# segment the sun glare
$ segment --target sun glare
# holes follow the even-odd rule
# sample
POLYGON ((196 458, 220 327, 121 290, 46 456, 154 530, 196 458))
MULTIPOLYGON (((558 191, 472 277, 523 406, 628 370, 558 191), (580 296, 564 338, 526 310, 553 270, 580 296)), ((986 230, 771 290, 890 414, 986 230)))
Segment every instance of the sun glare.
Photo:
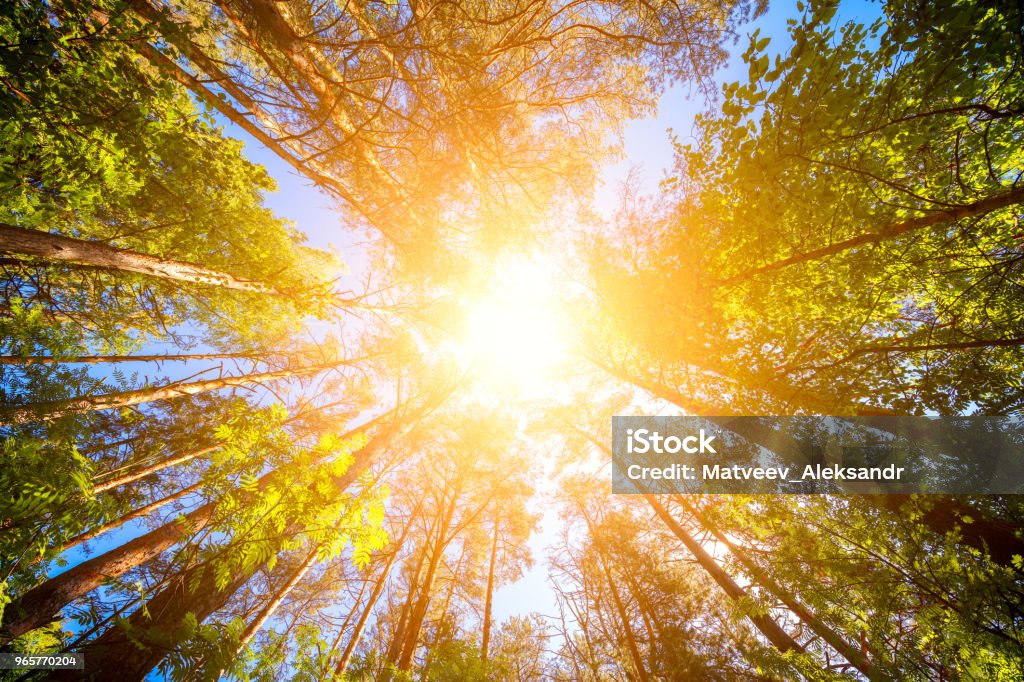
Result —
POLYGON ((567 357, 569 330, 566 318, 561 312, 556 292, 563 290, 559 282, 559 272, 553 261, 540 257, 510 259, 497 264, 484 290, 464 297, 464 326, 456 343, 456 350, 472 368, 478 380, 503 392, 512 392, 518 397, 540 397, 556 388, 558 370, 567 357))

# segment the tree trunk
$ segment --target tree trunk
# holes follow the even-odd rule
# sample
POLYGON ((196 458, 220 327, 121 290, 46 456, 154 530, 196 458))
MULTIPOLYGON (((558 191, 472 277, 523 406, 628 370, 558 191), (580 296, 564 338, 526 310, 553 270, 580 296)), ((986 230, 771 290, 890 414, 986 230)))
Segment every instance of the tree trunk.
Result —
MULTIPOLYGON (((214 516, 218 505, 218 501, 211 501, 187 514, 133 540, 82 563, 28 591, 5 609, 0 641, 5 641, 54 620, 61 609, 69 603, 89 593, 109 577, 116 577, 158 555, 175 544, 188 533, 207 525, 214 516)), ((376 436, 356 453, 355 461, 343 475, 334 480, 343 490, 368 466, 390 434, 389 430, 376 436)), ((277 470, 264 474, 257 482, 253 490, 262 491, 277 477, 277 470)), ((379 424, 386 414, 345 434, 344 439, 350 438, 368 428, 370 424, 379 424)))
POLYGON ((495 571, 498 544, 499 530, 499 525, 497 516, 494 521, 494 530, 490 557, 486 590, 484 614, 481 653, 482 660, 487 661, 489 652, 490 635, 492 624, 492 613, 495 571))
MULTIPOLYGON (((325 656, 324 663, 322 667, 317 674, 316 679, 320 682, 326 678, 329 670, 335 663, 337 659, 335 655, 340 645, 342 639, 347 631, 350 624, 356 616, 357 611, 360 611, 363 605, 363 597, 371 583, 368 575, 361 583, 360 588, 353 602, 339 628, 325 656)), ((377 581, 373 581, 374 587, 377 581)))
POLYGON ((387 583, 390 574, 406 538, 414 523, 417 516, 414 510, 404 528, 385 564, 381 570, 380 577, 376 582, 367 603, 358 620, 346 646, 335 667, 335 677, 342 677, 360 640, 368 620, 387 583))
MULTIPOLYGON (((700 565, 722 589, 730 599, 739 601, 747 594, 703 547, 675 520, 653 495, 647 494, 643 497, 673 533, 687 548, 700 565)), ((771 644, 782 653, 790 651, 802 651, 802 647, 772 619, 765 615, 748 615, 749 619, 771 644)))
POLYGON ((888 225, 875 232, 868 233, 834 243, 824 247, 801 253, 744 271, 716 282, 718 286, 731 285, 751 279, 762 274, 837 254, 862 245, 881 242, 906 233, 935 226, 948 221, 983 215, 996 210, 1024 202, 1024 187, 1018 187, 970 204, 954 208, 935 211, 924 216, 888 225))
POLYGON ((173 520, 154 530, 109 551, 85 561, 29 590, 5 609, 3 626, 0 630, 0 644, 55 620, 66 605, 96 589, 107 579, 117 577, 157 556, 174 545, 190 530, 204 527, 212 519, 217 506, 215 502, 208 502, 180 519, 173 520))
POLYGON ((431 554, 426 574, 419 592, 419 597, 411 614, 397 664, 399 670, 406 671, 410 669, 424 619, 430 602, 433 586, 442 557, 449 540, 448 534, 457 504, 459 493, 458 486, 452 491, 452 499, 444 513, 431 554))
POLYGON ((93 485, 93 494, 99 494, 138 480, 150 475, 184 462, 190 461, 196 458, 217 450, 224 446, 220 442, 188 452, 178 454, 137 470, 107 480, 93 485))
POLYGON ((170 652, 168 635, 180 630, 186 615, 192 613, 200 624, 213 613, 223 607, 228 601, 249 579, 256 570, 236 571, 223 589, 216 589, 209 578, 210 571, 207 567, 195 592, 188 590, 193 571, 187 571, 176 577, 146 605, 146 613, 141 609, 135 611, 128 619, 127 628, 116 624, 101 636, 81 649, 87 661, 85 671, 66 670, 56 671, 49 679, 55 682, 74 682, 80 680, 100 680, 104 682, 113 679, 128 681, 142 680, 170 652))
POLYGON ((778 599, 811 630, 841 655, 860 672, 870 680, 884 680, 888 677, 877 669, 870 661, 865 653, 845 640, 842 636, 824 623, 807 607, 755 563, 739 548, 714 526, 709 524, 701 512, 686 500, 682 500, 683 504, 699 524, 727 547, 753 579, 767 589, 772 595, 778 599))
MULTIPOLYGON (((189 452, 174 455, 153 464, 98 483, 94 483, 93 492, 98 494, 135 481, 165 469, 200 457, 215 451, 222 447, 224 443, 215 443, 189 452)), ((330 405, 306 409, 292 415, 282 423, 282 425, 294 423, 330 407, 330 405)))
POLYGON ((298 585, 315 563, 321 546, 315 546, 309 553, 288 579, 265 605, 254 620, 250 622, 240 635, 238 647, 236 653, 240 655, 249 643, 270 619, 293 589, 298 585))
POLYGON ((359 128, 350 117, 344 103, 338 97, 335 84, 345 83, 345 77, 307 40, 302 39, 290 22, 290 12, 286 5, 269 0, 245 0, 242 12, 255 23, 259 30, 287 60, 288 64, 310 88, 317 97, 321 110, 328 113, 354 147, 367 169, 372 171, 375 178, 389 187, 395 187, 394 178, 382 167, 376 155, 360 134, 359 128))
MULTIPOLYGON (((608 584, 618 616, 622 624, 627 643, 639 682, 648 682, 649 678, 626 610, 615 584, 613 575, 602 552, 598 549, 598 559, 608 584)), ((595 540, 593 530, 591 525, 591 539, 595 540)), ((590 522, 588 517, 588 527, 590 522)))
MULTIPOLYGON (((401 651, 406 629, 418 594, 421 574, 428 554, 428 548, 424 545, 416 560, 416 566, 410 577, 408 594, 402 607, 392 640, 389 644, 385 659, 388 664, 396 664, 401 651)), ((390 673, 385 671, 383 676, 385 680, 390 678, 390 673)), ((432 533, 432 528, 428 533, 428 538, 432 533)))
MULTIPOLYGON (((454 594, 458 578, 461 574, 462 565, 465 559, 466 552, 464 546, 450 579, 447 592, 439 613, 438 622, 442 624, 447 616, 454 594)), ((420 675, 422 680, 430 680, 430 672, 434 659, 433 653, 441 642, 440 637, 443 633, 439 627, 435 628, 434 637, 429 646, 420 675)))
MULTIPOLYGON (((116 626, 84 649, 88 659, 101 661, 93 669, 97 671, 120 669, 117 660, 133 649, 136 655, 127 670, 125 679, 141 679, 169 653, 168 636, 175 633, 176 638, 181 636, 179 626, 187 613, 194 613, 200 622, 225 604, 230 598, 263 565, 258 565, 233 573, 229 586, 223 590, 216 589, 214 571, 204 570, 197 581, 190 580, 188 572, 154 597, 146 607, 149 613, 155 614, 155 622, 149 627, 147 617, 140 608, 130 617, 128 631, 116 626), (185 586, 194 582, 197 587, 191 593, 185 586), (145 651, 139 655, 139 643, 145 651), (143 629, 140 635, 136 629, 143 629)), ((352 482, 372 460, 375 453, 383 448, 395 432, 394 424, 374 437, 356 455, 356 461, 344 475, 335 479, 337 483, 352 482)), ((263 490, 272 480, 277 471, 271 471, 259 479, 255 490, 263 490)), ((368 427, 364 425, 347 433, 342 439, 347 439, 368 427)), ((371 420, 370 424, 380 424, 391 412, 371 420)), ((294 534, 301 529, 290 526, 285 529, 285 534, 294 534)), ((203 507, 213 507, 216 503, 209 503, 203 507)))
MULTIPOLYGON (((177 63, 148 43, 141 41, 134 46, 147 60, 194 93, 198 98, 211 105, 227 118, 250 134, 292 167, 327 192, 349 203, 368 219, 372 218, 370 211, 366 210, 345 185, 314 159, 306 159, 307 155, 295 138, 286 131, 220 69, 216 62, 205 55, 200 48, 187 38, 187 30, 164 32, 161 37, 166 40, 210 77, 223 90, 259 122, 260 127, 211 90, 200 80, 180 67, 177 63)), ((156 25, 161 21, 161 13, 145 0, 129 0, 132 9, 149 23, 156 25)))
POLYGON ((193 263, 168 259, 109 246, 98 242, 87 241, 32 229, 25 229, 0 222, 0 252, 88 266, 142 274, 148 276, 171 281, 220 287, 234 290, 273 294, 281 293, 266 285, 193 263))
POLYGON ((254 360, 266 357, 268 353, 260 352, 258 353, 208 353, 171 355, 167 354, 71 356, 67 357, 53 356, 28 356, 6 355, 0 356, 0 365, 70 364, 91 364, 133 362, 182 362, 202 360, 237 359, 250 359, 254 360))
POLYGON ((0 417, 11 423, 20 424, 42 421, 51 421, 71 414, 127 407, 160 400, 166 400, 188 395, 195 395, 227 388, 261 383, 277 379, 297 377, 319 372, 337 365, 323 365, 229 377, 183 383, 173 383, 168 385, 93 396, 85 396, 0 408, 0 417))
POLYGON ((139 508, 128 512, 117 518, 102 525, 73 537, 61 546, 61 551, 65 552, 87 541, 100 536, 109 531, 133 520, 145 516, 169 503, 199 491, 205 486, 203 481, 196 483, 139 508))

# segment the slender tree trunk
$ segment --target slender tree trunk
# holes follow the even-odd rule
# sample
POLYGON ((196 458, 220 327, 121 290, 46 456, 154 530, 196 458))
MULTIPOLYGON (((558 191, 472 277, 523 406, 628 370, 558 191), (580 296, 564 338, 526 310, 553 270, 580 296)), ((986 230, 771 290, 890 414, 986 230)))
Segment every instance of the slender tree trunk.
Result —
POLYGON ((319 544, 311 550, 288 579, 262 608, 257 616, 246 627, 240 635, 238 647, 236 653, 240 655, 249 643, 276 612, 285 599, 301 581, 316 562, 320 548, 319 544))
MULTIPOLYGON (((655 495, 645 494, 644 498, 666 525, 687 548, 700 565, 722 589, 730 599, 739 601, 747 594, 703 547, 669 513, 657 500, 655 495)), ((771 644, 781 652, 802 651, 802 647, 772 619, 765 615, 748 615, 749 619, 771 644)))
POLYGON ((963 350, 1014 347, 1024 346, 1024 338, 1014 338, 990 339, 974 339, 967 341, 925 343, 921 344, 905 343, 910 339, 902 338, 897 338, 888 343, 864 346, 853 349, 833 362, 826 363, 826 366, 831 367, 845 363, 862 356, 872 354, 888 354, 892 353, 901 354, 946 350, 963 350))
MULTIPOLYGON (((140 41, 136 45, 136 50, 152 63, 255 138, 270 150, 319 187, 350 204, 365 217, 372 220, 372 215, 354 196, 349 188, 314 159, 308 157, 295 137, 285 130, 250 97, 211 59, 187 37, 187 29, 164 33, 162 37, 188 58, 233 99, 260 123, 257 125, 208 88, 205 83, 183 69, 174 61, 148 43, 140 41)), ((130 0, 130 4, 135 12, 152 24, 158 24, 162 18, 160 12, 145 0, 130 0)))
POLYGON ((426 574, 419 592, 419 597, 412 612, 398 660, 397 665, 398 670, 406 671, 410 669, 422 626, 430 601, 434 583, 440 563, 449 539, 448 534, 457 504, 459 493, 458 486, 452 492, 452 499, 444 513, 432 551, 426 574))
POLYGON ((291 23, 290 10, 283 4, 268 0, 246 0, 242 10, 248 18, 254 21, 260 31, 286 59, 289 65, 310 88, 317 97, 321 109, 329 114, 359 155, 361 160, 377 179, 389 187, 394 187, 395 181, 381 165, 376 155, 360 134, 359 128, 351 118, 345 105, 338 97, 335 83, 344 83, 345 79, 311 42, 300 37, 291 23))
POLYGON ((150 560, 176 544, 190 530, 204 527, 213 517, 217 503, 209 502, 194 510, 181 519, 175 520, 109 551, 85 561, 29 590, 5 609, 3 627, 0 631, 0 642, 4 642, 57 619, 62 608, 100 586, 107 579, 119 576, 129 570, 150 560))
POLYGON ((713 525, 708 523, 700 510, 685 500, 682 503, 699 524, 727 547, 753 579, 764 587, 779 600, 810 629, 870 680, 883 680, 888 678, 871 663, 866 654, 852 644, 848 642, 838 633, 824 623, 807 607, 752 560, 713 525))
POLYGON ((192 284, 197 284, 251 292, 274 294, 281 293, 266 285, 193 263, 168 259, 109 246, 101 243, 82 240, 37 230, 20 228, 6 223, 0 223, 0 252, 74 264, 137 273, 161 279, 192 284))
POLYGON ((61 546, 61 551, 65 552, 85 542, 100 536, 109 531, 133 520, 143 517, 176 500, 186 497, 203 489, 205 483, 201 481, 141 507, 128 512, 118 518, 71 538, 61 546))
MULTIPOLYGON (((218 505, 218 501, 210 501, 179 519, 173 520, 154 530, 82 563, 28 591, 5 609, 3 626, 0 630, 0 643, 56 619, 60 610, 69 603, 87 594, 111 577, 117 577, 157 556, 177 543, 189 533, 206 526, 213 518, 218 505)), ((392 433, 389 429, 375 437, 356 453, 356 460, 343 475, 334 480, 344 490, 366 468, 392 433)), ((261 491, 277 477, 278 473, 275 469, 265 474, 258 480, 254 490, 261 491)), ((348 432, 343 438, 350 438, 368 428, 368 424, 348 432)), ((385 415, 370 422, 378 425, 385 415)))
POLYGON ((141 479, 176 465, 189 461, 220 449, 224 444, 218 443, 187 452, 177 454, 148 466, 106 480, 93 485, 93 493, 99 494, 141 479))
MULTIPOLYGON (((465 559, 466 552, 464 547, 460 555, 450 579, 447 592, 439 613, 438 620, 439 623, 444 623, 451 605, 458 579, 461 574, 462 565, 465 559)), ((421 673, 421 679, 428 680, 434 659, 433 653, 441 642, 440 636, 443 634, 440 628, 436 628, 433 639, 426 655, 423 667, 421 673)))
POLYGON ((256 353, 215 353, 181 354, 174 355, 166 354, 72 356, 65 357, 57 356, 28 356, 6 355, 0 356, 0 365, 70 364, 93 364, 131 362, 183 362, 205 360, 234 359, 250 359, 255 360, 266 357, 269 353, 263 352, 256 353))
MULTIPOLYGON (((627 612, 616 587, 613 575, 602 552, 598 550, 598 559, 608 584, 615 608, 620 619, 639 682, 648 682, 649 678, 627 612)), ((591 536, 593 540, 593 530, 591 526, 591 536)))
POLYGON ((371 581, 368 577, 361 582, 360 588, 345 618, 339 627, 337 632, 325 657, 324 664, 318 673, 316 679, 319 682, 325 679, 329 671, 337 660, 335 655, 340 645, 342 639, 347 631, 350 624, 364 605, 363 598, 368 586, 373 582, 375 587, 377 581, 371 581))
POLYGON ((346 646, 335 666, 335 676, 340 678, 344 673, 361 638, 367 622, 388 581, 391 572, 406 538, 414 523, 417 516, 414 511, 407 523, 381 571, 380 575, 358 620, 346 646))
POLYGON ((79 680, 116 680, 131 681, 142 680, 169 652, 168 634, 180 631, 186 615, 190 613, 201 623, 213 613, 222 608, 228 601, 251 577, 255 570, 237 570, 223 589, 217 589, 209 578, 210 570, 207 566, 195 591, 189 590, 193 571, 186 571, 157 594, 146 606, 146 613, 140 608, 128 618, 127 629, 117 624, 81 650, 87 661, 86 671, 62 670, 51 675, 49 680, 72 682, 79 680), (116 671, 116 678, 111 677, 112 671, 116 671))
POLYGON ((362 611, 353 631, 345 648, 335 664, 335 676, 339 678, 343 676, 361 639, 367 623, 383 591, 398 552, 392 553, 380 576, 376 582, 365 606, 362 611))
POLYGON ((343 363, 332 365, 318 365, 307 367, 197 381, 186 383, 178 383, 108 394, 72 398, 0 408, 0 418, 11 423, 20 424, 41 421, 51 421, 71 414, 127 407, 160 400, 167 400, 183 396, 200 394, 227 388, 261 383, 283 378, 292 378, 319 372, 343 363))
MULTIPOLYGON (((127 484, 176 465, 187 462, 215 451, 223 447, 223 443, 215 443, 191 451, 174 455, 150 465, 98 483, 94 483, 92 492, 99 494, 127 484)), ((294 423, 331 406, 329 405, 304 410, 291 416, 282 423, 282 425, 294 423)))
POLYGON ((970 204, 954 208, 935 211, 924 216, 888 225, 877 231, 833 243, 825 247, 797 254, 758 267, 752 268, 718 281, 717 285, 731 285, 745 281, 765 273, 778 270, 797 264, 812 261, 843 252, 862 245, 882 242, 900 235, 938 225, 950 221, 982 215, 1013 205, 1024 203, 1024 187, 1018 187, 970 204))
POLYGON ((209 502, 186 515, 183 519, 174 520, 127 543, 79 564, 28 591, 5 609, 3 627, 0 631, 0 642, 4 642, 57 619, 62 608, 100 586, 107 579, 119 576, 127 571, 152 559, 176 544, 188 531, 206 526, 213 517, 217 503, 209 502))
POLYGON ((494 520, 494 529, 489 564, 485 601, 481 653, 482 660, 488 661, 490 637, 492 625, 492 614, 495 571, 498 545, 499 531, 499 524, 497 516, 494 520))
POLYGON ((655 651, 656 644, 662 632, 662 626, 657 620, 656 612, 651 607, 648 597, 643 592, 634 575, 628 574, 624 576, 628 591, 637 605, 645 627, 651 647, 651 652, 655 651))
MULTIPOLYGON (((87 659, 100 661, 93 670, 102 671, 117 669, 118 658, 126 655, 126 651, 138 650, 140 643, 145 652, 132 661, 125 679, 141 679, 180 641, 168 642, 169 635, 181 636, 180 624, 189 611, 201 622, 212 613, 223 606, 230 598, 262 565, 257 565, 233 574, 229 585, 224 589, 217 588, 212 570, 201 571, 197 580, 190 579, 189 572, 157 595, 147 606, 148 612, 160 615, 150 629, 148 618, 141 610, 134 613, 129 620, 129 629, 114 627, 86 649, 87 659), (186 586, 194 584, 196 589, 189 591, 186 586), (139 629, 146 629, 141 635, 137 634, 139 629)), ((356 460, 343 476, 335 478, 335 483, 341 491, 366 469, 376 456, 403 428, 407 429, 415 420, 436 406, 432 403, 419 408, 412 419, 403 421, 400 428, 392 419, 393 411, 380 416, 343 436, 346 440, 372 426, 386 425, 356 455, 356 460)), ((257 483, 256 489, 261 490, 269 484, 276 472, 268 472, 257 483)), ((297 533, 300 529, 291 524, 285 530, 285 535, 297 533)))
MULTIPOLYGON (((395 665, 400 654, 406 631, 419 591, 420 580, 429 550, 425 543, 416 560, 416 566, 410 577, 409 589, 402 607, 392 640, 389 644, 385 659, 387 663, 395 665)), ((389 679, 390 674, 385 670, 384 679, 389 679)), ((432 534, 432 529, 428 536, 432 534)))

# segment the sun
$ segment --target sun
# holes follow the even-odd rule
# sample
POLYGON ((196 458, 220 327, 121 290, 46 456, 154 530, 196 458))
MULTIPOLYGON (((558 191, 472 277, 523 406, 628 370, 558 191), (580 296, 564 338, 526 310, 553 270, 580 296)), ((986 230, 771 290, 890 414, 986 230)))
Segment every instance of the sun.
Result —
POLYGON ((518 397, 543 397, 557 388, 559 371, 568 357, 570 330, 562 299, 566 280, 552 259, 534 255, 530 257, 519 256, 502 260, 494 265, 482 290, 461 296, 463 314, 455 349, 480 383, 518 397))

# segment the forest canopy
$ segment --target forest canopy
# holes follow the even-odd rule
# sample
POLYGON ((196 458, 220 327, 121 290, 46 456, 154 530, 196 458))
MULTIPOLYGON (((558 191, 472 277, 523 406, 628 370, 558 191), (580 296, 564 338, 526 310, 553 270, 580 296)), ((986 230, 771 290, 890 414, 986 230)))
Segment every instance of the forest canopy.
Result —
MULTIPOLYGON (((612 415, 837 415, 1021 416, 1024 411, 1024 8, 1004 0, 731 2, 709 1, 389 0, 15 0, 0 6, 0 655, 81 655, 81 669, 0 669, 0 679, 271 680, 1024 680, 1024 506, 1019 495, 614 495, 610 486, 612 415), (658 186, 606 180, 627 151, 624 131, 682 92, 699 115, 679 118, 661 140, 672 161, 658 186), (296 224, 280 206, 328 205, 330 225, 296 224)), ((771 450, 760 432, 736 428, 734 436, 771 450)))

